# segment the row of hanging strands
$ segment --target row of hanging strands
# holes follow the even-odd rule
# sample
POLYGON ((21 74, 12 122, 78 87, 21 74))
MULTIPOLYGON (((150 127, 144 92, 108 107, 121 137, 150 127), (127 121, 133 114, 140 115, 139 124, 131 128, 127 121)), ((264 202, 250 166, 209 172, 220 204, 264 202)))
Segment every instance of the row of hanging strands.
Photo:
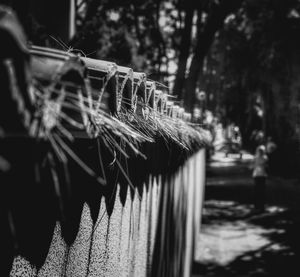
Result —
MULTIPOLYGON (((62 101, 56 106, 63 106, 74 111, 81 115, 82 123, 86 126, 85 130, 90 136, 95 137, 101 133, 101 117, 103 114, 103 110, 109 111, 109 114, 114 116, 113 124, 120 120, 131 128, 132 133, 136 132, 145 140, 153 140, 153 136, 157 135, 169 140, 176 142, 185 149, 190 150, 191 140, 195 145, 204 146, 206 132, 201 132, 200 128, 194 129, 195 124, 190 124, 191 114, 184 112, 184 108, 178 108, 173 102, 168 100, 172 97, 160 89, 156 89, 156 83, 152 81, 147 81, 145 74, 135 73, 132 69, 115 65, 115 63, 87 58, 78 57, 78 62, 83 62, 86 72, 81 76, 83 80, 88 79, 90 82, 82 81, 83 86, 81 90, 77 88, 77 94, 72 93, 74 86, 66 84, 66 80, 61 80, 56 83, 65 84, 64 90, 69 89, 67 100, 62 102, 67 97, 57 97, 57 101, 62 101), (95 129, 93 135, 87 130, 92 130, 91 125, 95 129), (100 109, 101 105, 107 108, 100 109)), ((34 60, 38 59, 43 66, 46 62, 41 59, 47 60, 50 57, 63 60, 64 64, 59 67, 59 77, 63 76, 62 69, 67 68, 65 64, 76 58, 70 53, 65 53, 62 51, 33 46, 31 50, 34 60)), ((40 68, 38 70, 39 74, 35 76, 38 80, 43 79, 40 68)), ((72 125, 82 129, 82 125, 70 120, 72 125)), ((49 92, 44 96, 49 98, 49 92)), ((47 73, 52 70, 46 70, 47 73)), ((50 91, 47 87, 45 90, 50 91)), ((134 135, 135 138, 139 136, 134 135)))

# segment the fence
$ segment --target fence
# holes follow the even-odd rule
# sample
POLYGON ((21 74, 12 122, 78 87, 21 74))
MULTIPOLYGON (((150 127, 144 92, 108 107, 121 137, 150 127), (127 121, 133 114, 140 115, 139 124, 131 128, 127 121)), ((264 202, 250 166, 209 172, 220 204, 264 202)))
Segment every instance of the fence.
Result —
POLYGON ((3 231, 2 244, 5 255, 1 264, 1 276, 190 276, 191 263, 193 259, 193 243, 200 226, 204 179, 204 147, 208 139, 206 133, 196 124, 190 123, 190 115, 174 103, 163 86, 147 79, 147 75, 109 62, 91 59, 62 51, 35 46, 27 47, 26 39, 17 20, 12 12, 1 7, 0 12, 1 61, 0 66, 2 98, 0 102, 0 177, 2 188, 1 196, 3 231))

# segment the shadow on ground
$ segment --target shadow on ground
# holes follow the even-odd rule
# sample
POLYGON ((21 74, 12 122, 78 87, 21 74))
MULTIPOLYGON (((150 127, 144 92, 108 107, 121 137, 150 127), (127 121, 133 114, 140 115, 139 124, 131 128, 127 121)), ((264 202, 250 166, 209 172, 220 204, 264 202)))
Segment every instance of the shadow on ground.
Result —
POLYGON ((291 277, 300 276, 300 257, 299 253, 300 247, 300 211, 299 207, 300 195, 300 187, 298 182, 294 180, 284 180, 276 178, 269 178, 268 182, 266 211, 262 213, 254 212, 252 204, 252 193, 253 187, 250 173, 248 169, 248 161, 230 161, 230 167, 224 160, 215 166, 217 161, 213 160, 213 166, 209 165, 210 174, 207 180, 206 195, 202 219, 202 227, 196 247, 196 257, 193 267, 193 276, 233 277, 264 276, 273 277, 286 276, 291 277))

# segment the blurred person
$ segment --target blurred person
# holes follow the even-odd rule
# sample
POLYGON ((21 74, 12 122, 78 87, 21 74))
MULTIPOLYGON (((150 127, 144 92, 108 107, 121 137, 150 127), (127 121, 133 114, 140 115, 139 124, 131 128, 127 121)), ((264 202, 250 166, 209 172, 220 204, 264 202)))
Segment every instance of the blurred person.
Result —
POLYGON ((273 140, 271 136, 267 137, 266 146, 266 154, 268 157, 269 167, 270 173, 272 173, 274 169, 275 156, 274 155, 277 148, 277 146, 273 140))
POLYGON ((263 131, 261 130, 259 130, 256 135, 255 138, 255 142, 256 140, 257 146, 258 146, 264 143, 265 139, 265 135, 263 131))
POLYGON ((268 158, 266 154, 266 149, 264 145, 259 145, 256 150, 255 155, 253 159, 252 168, 253 169, 252 176, 254 180, 254 205, 256 210, 260 212, 263 212, 265 208, 265 195, 267 174, 268 158))
POLYGON ((252 146, 252 152, 253 150, 255 154, 255 151, 259 145, 264 144, 265 138, 264 132, 262 130, 258 130, 256 129, 252 131, 250 138, 252 146))
POLYGON ((242 159, 242 150, 241 152, 242 146, 242 138, 240 130, 238 126, 235 126, 233 131, 233 135, 232 142, 234 145, 234 149, 235 147, 236 152, 238 152, 240 156, 240 159, 242 159))
POLYGON ((267 139, 266 144, 266 151, 267 155, 274 153, 275 149, 276 151, 277 146, 273 140, 272 137, 269 136, 267 139))
POLYGON ((231 129, 231 134, 227 141, 227 148, 226 146, 225 156, 227 157, 230 152, 233 153, 238 153, 240 156, 240 160, 242 157, 242 150, 241 152, 242 144, 242 139, 240 130, 238 126, 232 124, 231 129))

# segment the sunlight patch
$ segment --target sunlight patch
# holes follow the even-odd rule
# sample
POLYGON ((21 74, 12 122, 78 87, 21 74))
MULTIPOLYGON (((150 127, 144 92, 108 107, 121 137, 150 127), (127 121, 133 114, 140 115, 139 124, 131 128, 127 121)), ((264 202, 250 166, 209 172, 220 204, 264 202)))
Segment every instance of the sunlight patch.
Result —
POLYGON ((233 261, 238 257, 250 251, 255 251, 267 246, 272 242, 264 236, 268 234, 272 231, 241 221, 238 222, 221 224, 215 224, 208 226, 203 225, 201 233, 197 242, 196 259, 197 262, 206 263, 214 263, 223 266, 228 264, 233 261))

